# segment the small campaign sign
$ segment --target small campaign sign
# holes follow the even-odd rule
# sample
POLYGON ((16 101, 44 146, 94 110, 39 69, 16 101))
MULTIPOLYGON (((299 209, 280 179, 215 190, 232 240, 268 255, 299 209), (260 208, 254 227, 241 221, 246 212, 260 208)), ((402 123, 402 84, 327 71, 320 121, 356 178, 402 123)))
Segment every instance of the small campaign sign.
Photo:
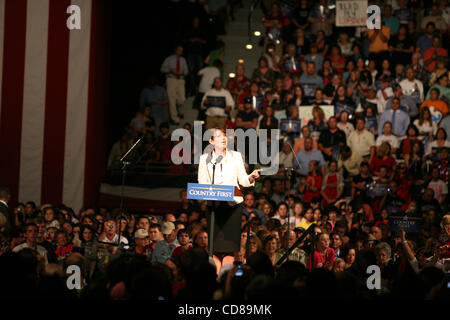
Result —
POLYGON ((187 199, 201 200, 224 201, 233 201, 234 193, 234 186, 226 185, 199 184, 192 183, 188 183, 187 194, 187 199))
POLYGON ((392 232, 399 232, 401 229, 408 233, 415 233, 420 232, 423 223, 423 219, 419 216, 413 216, 405 214, 395 214, 388 217, 389 222, 389 230, 392 232))
POLYGON ((368 0, 349 0, 347 1, 336 1, 336 27, 361 26, 366 26, 367 16, 368 0))

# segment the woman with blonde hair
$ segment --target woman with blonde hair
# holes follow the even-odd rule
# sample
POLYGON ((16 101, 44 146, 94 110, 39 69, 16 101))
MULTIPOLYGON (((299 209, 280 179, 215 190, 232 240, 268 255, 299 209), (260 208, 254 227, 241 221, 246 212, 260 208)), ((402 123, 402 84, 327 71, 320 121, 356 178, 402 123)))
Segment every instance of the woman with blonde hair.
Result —
POLYGON ((326 128, 326 124, 324 120, 325 116, 324 112, 319 106, 315 106, 312 111, 313 118, 307 124, 310 130, 312 138, 316 141, 318 139, 321 131, 326 128))

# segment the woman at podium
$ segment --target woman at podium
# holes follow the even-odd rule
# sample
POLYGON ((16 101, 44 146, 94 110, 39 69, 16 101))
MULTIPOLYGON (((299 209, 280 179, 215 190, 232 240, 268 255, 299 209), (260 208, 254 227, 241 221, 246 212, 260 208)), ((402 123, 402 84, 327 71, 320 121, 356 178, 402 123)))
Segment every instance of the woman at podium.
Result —
POLYGON ((241 232, 240 227, 241 222, 242 208, 239 204, 243 201, 243 194, 240 187, 249 187, 254 186, 255 180, 259 178, 261 170, 254 170, 251 174, 247 174, 241 153, 227 149, 227 145, 228 139, 225 133, 225 129, 219 128, 213 128, 213 135, 209 141, 214 149, 210 152, 201 155, 199 163, 198 174, 198 184, 230 185, 234 187, 234 197, 232 202, 214 201, 208 201, 208 232, 213 245, 213 253, 218 256, 234 253, 240 250, 240 236, 241 232), (211 238, 211 225, 212 227, 211 214, 214 210, 214 216, 213 235, 211 238))

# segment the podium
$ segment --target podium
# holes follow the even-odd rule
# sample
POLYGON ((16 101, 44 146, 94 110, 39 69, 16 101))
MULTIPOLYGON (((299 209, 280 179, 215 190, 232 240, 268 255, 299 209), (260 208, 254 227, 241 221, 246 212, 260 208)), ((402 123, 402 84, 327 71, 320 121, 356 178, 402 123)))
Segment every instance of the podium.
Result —
MULTIPOLYGON (((223 209, 229 207, 227 202, 233 202, 234 200, 235 187, 230 185, 200 184, 188 183, 187 192, 187 199, 200 200, 208 200, 208 205, 211 209, 210 216, 210 220, 208 224, 209 230, 209 254, 212 256, 214 252, 215 233, 215 227, 218 223, 220 226, 225 225, 227 221, 223 222, 226 217, 222 213, 218 222, 216 219, 216 211, 224 211, 223 209)), ((219 232, 227 232, 229 226, 224 228, 224 230, 220 229, 219 232)), ((240 230, 239 225, 235 226, 239 229, 239 236, 240 234, 240 230)), ((229 223, 235 224, 234 220, 229 223)), ((239 217, 239 222, 240 224, 240 215, 239 217)))

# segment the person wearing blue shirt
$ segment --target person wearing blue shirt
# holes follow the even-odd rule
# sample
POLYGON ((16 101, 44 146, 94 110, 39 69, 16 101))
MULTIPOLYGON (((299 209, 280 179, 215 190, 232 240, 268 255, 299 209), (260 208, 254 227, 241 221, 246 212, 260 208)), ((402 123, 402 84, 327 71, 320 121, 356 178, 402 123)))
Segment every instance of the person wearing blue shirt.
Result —
POLYGON ((388 4, 385 6, 384 13, 383 21, 386 23, 384 24, 390 28, 390 34, 391 36, 397 33, 400 25, 399 19, 396 17, 392 15, 392 6, 388 4))
POLYGON ((312 149, 313 143, 312 138, 308 137, 309 138, 305 138, 304 149, 300 151, 296 154, 296 159, 295 164, 298 166, 297 171, 301 176, 307 176, 309 167, 309 162, 313 160, 317 161, 319 166, 322 170, 322 174, 325 175, 326 171, 326 164, 323 156, 321 152, 316 149, 312 149))
POLYGON ((410 123, 410 118, 408 114, 400 109, 400 99, 396 97, 392 98, 391 106, 392 108, 384 111, 381 116, 378 126, 378 134, 383 134, 383 126, 386 121, 390 121, 392 124, 392 133, 396 136, 400 137, 405 136, 407 128, 410 123))
POLYGON ((429 22, 426 27, 426 33, 423 35, 417 40, 416 47, 420 49, 420 53, 422 57, 424 53, 428 48, 432 47, 432 43, 433 35, 435 31, 435 25, 433 22, 429 22))
POLYGON ((309 98, 310 99, 314 97, 315 91, 317 88, 323 89, 323 79, 315 73, 315 63, 313 62, 308 62, 307 69, 307 73, 302 75, 300 78, 299 83, 303 87, 305 94, 305 96, 309 98))
POLYGON ((255 207, 255 197, 253 193, 247 193, 244 198, 243 207, 243 215, 244 213, 247 217, 249 216, 251 212, 255 212, 261 220, 261 223, 264 225, 267 221, 267 219, 264 213, 260 210, 255 207))
POLYGON ((152 264, 165 263, 167 259, 171 257, 172 251, 178 246, 176 241, 176 229, 175 225, 171 222, 164 222, 162 225, 162 232, 164 239, 156 243, 152 256, 152 264))
POLYGON ((398 98, 400 102, 400 110, 406 112, 409 116, 413 118, 419 114, 419 111, 417 107, 416 101, 413 97, 404 95, 402 90, 403 90, 400 86, 394 85, 396 86, 393 86, 394 93, 394 97, 390 98, 386 103, 385 111, 386 110, 392 109, 392 101, 394 98, 398 98))
POLYGON ((148 86, 143 89, 140 96, 140 105, 142 109, 147 106, 151 106, 151 116, 155 122, 155 134, 157 137, 160 133, 159 129, 160 125, 164 120, 164 107, 169 104, 169 99, 166 90, 162 87, 158 85, 155 77, 151 75, 148 86))

